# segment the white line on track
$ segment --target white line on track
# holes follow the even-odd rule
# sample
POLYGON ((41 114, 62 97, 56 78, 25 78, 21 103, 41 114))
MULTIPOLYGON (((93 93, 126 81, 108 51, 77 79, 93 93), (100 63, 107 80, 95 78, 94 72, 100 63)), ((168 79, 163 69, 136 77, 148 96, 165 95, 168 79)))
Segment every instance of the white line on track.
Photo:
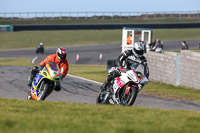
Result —
POLYGON ((36 59, 39 58, 37 56, 32 59, 32 64, 34 64, 36 59))
POLYGON ((80 79, 83 80, 94 83, 100 85, 103 83, 92 80, 81 77, 72 75, 71 74, 67 74, 67 76, 80 79))

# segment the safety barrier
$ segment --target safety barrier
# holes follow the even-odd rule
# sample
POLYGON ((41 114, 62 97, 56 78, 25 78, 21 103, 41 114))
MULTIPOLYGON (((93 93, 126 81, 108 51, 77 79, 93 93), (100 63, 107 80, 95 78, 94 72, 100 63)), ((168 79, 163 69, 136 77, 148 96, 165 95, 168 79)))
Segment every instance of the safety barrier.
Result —
POLYGON ((76 24, 58 25, 13 25, 14 31, 37 30, 91 30, 108 29, 106 30, 113 29, 122 29, 124 27, 144 28, 156 29, 160 29, 179 28, 200 28, 200 23, 167 23, 161 24, 162 23, 158 24, 76 24))

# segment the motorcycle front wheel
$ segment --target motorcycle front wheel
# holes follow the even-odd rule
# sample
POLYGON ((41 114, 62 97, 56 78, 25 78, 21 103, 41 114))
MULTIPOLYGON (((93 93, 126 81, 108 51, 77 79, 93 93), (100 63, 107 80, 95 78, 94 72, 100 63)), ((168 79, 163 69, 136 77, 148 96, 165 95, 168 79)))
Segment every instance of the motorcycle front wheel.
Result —
POLYGON ((30 87, 28 92, 27 99, 29 100, 33 100, 32 96, 31 95, 31 89, 30 87))
POLYGON ((38 97, 38 100, 45 100, 45 99, 48 95, 50 87, 49 86, 47 83, 44 83, 40 89, 38 97))
POLYGON ((126 92, 126 88, 123 88, 122 93, 120 95, 120 100, 121 104, 125 106, 129 106, 133 105, 136 99, 138 92, 138 88, 131 86, 130 85, 130 89, 127 95, 126 92))

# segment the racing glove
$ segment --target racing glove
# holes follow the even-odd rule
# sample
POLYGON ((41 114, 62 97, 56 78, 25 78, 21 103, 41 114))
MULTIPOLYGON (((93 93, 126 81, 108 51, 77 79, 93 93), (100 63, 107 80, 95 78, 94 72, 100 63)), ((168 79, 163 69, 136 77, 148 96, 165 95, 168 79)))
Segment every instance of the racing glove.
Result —
POLYGON ((138 91, 140 91, 144 86, 145 85, 139 84, 138 85, 138 91))
POLYGON ((61 74, 60 73, 59 78, 61 78, 62 81, 64 77, 62 74, 61 74))
POLYGON ((43 66, 41 65, 40 66, 39 64, 38 69, 40 72, 43 68, 43 66))

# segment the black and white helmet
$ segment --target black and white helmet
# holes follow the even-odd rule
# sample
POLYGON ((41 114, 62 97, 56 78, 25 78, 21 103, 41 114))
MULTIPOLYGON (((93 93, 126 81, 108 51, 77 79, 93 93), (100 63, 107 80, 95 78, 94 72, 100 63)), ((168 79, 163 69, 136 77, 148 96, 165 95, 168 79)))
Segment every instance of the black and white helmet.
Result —
POLYGON ((133 46, 132 52, 134 53, 136 57, 140 57, 143 56, 144 52, 144 47, 142 42, 135 42, 133 46))

